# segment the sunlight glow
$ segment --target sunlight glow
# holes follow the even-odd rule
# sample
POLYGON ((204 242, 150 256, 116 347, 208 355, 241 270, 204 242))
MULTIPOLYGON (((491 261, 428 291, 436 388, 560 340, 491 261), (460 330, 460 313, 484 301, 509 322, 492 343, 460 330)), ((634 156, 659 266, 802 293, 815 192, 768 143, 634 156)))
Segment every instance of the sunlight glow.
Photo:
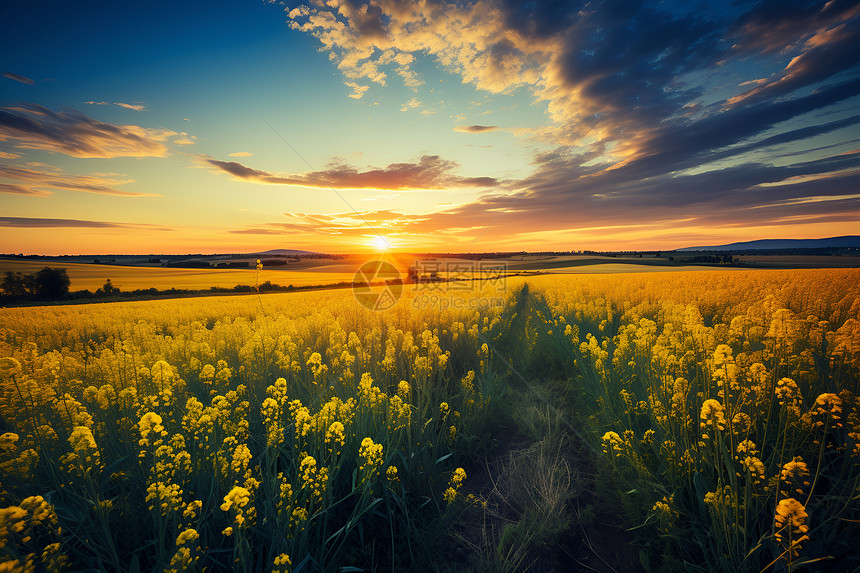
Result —
POLYGON ((390 249, 391 245, 388 240, 388 239, 380 235, 376 235, 372 237, 371 243, 374 248, 379 251, 385 251, 390 249))

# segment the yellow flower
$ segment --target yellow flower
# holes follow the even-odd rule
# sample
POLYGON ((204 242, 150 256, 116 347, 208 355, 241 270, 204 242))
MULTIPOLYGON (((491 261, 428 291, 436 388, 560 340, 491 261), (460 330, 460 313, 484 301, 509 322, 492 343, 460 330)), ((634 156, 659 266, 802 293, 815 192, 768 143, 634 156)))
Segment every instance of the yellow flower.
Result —
POLYGON ((228 494, 224 496, 224 503, 219 507, 223 511, 229 511, 233 506, 240 509, 246 507, 250 500, 250 493, 246 488, 239 486, 234 486, 228 494))
POLYGON ((68 440, 74 451, 78 453, 90 449, 96 449, 96 444, 91 431, 87 426, 76 426, 68 440))
POLYGON ((179 546, 186 544, 195 542, 199 538, 199 534, 194 528, 189 528, 180 533, 176 540, 176 545, 179 546))
POLYGON ((452 474, 449 484, 443 495, 443 499, 449 504, 453 502, 456 498, 459 490, 467 476, 465 470, 462 468, 457 468, 452 474))
POLYGON ((17 374, 21 372, 21 366, 20 362, 16 359, 11 357, 0 358, 0 376, 12 376, 17 374))
POLYGON ((342 423, 338 421, 334 421, 328 428, 325 435, 325 442, 329 447, 330 450, 340 454, 340 448, 345 444, 345 429, 342 423))
POLYGON ((744 440, 738 444, 736 449, 738 454, 747 454, 754 455, 758 453, 755 443, 750 440, 744 440))
POLYGON ((367 471, 369 477, 373 474, 383 462, 383 448, 382 444, 375 444, 370 437, 365 437, 362 441, 359 450, 359 456, 364 459, 363 463, 358 467, 360 472, 367 471))
POLYGON ((808 534, 809 528, 805 523, 808 515, 803 504, 793 498, 788 498, 780 501, 776 509, 776 513, 774 519, 774 526, 776 529, 775 538, 778 542, 782 543, 786 534, 789 542, 786 548, 792 558, 799 554, 799 545, 803 542, 809 540, 808 534))
POLYGON ((807 464, 803 461, 801 457, 796 457, 791 461, 786 463, 781 470, 779 480, 785 484, 785 489, 784 493, 788 494, 795 493, 799 494, 803 493, 803 488, 810 485, 808 480, 810 473, 807 464))
MULTIPOLYGON (((838 395, 831 393, 825 393, 818 396, 815 402, 814 412, 821 416, 826 416, 829 414, 837 424, 837 428, 842 426, 837 422, 840 420, 842 411, 842 402, 838 395)), ((815 425, 820 427, 825 423, 821 421, 817 421, 815 425)))
POLYGON ((400 381, 398 385, 398 389, 397 393, 404 401, 408 396, 410 391, 410 387, 408 381, 400 381))
POLYGON ((620 456, 623 451, 625 442, 615 431, 607 431, 602 438, 604 452, 608 454, 615 452, 617 456, 620 456))
POLYGON ((19 439, 19 435, 11 432, 6 432, 0 436, 0 451, 5 452, 10 452, 16 449, 16 444, 19 439))
POLYGON ((392 465, 387 468, 386 472, 386 476, 390 483, 396 483, 399 479, 397 467, 392 465))
POLYGON ((146 439, 150 432, 154 432, 157 434, 163 434, 164 430, 162 423, 163 421, 161 416, 153 412, 147 412, 141 419, 138 425, 142 438, 146 439))
POLYGON ((732 352, 731 348, 728 345, 722 344, 718 345, 713 354, 714 366, 721 366, 725 364, 733 363, 732 352))
POLYGON ((700 414, 700 419, 703 421, 699 424, 703 429, 710 427, 720 430, 724 430, 726 422, 724 414, 724 409, 722 405, 719 401, 712 399, 708 399, 703 404, 700 414))
POLYGON ((233 528, 231 527, 226 527, 222 532, 222 534, 229 537, 230 536, 233 534, 233 528))
POLYGON ((467 476, 465 470, 462 468, 457 468, 452 475, 451 479, 451 483, 457 486, 461 485, 464 480, 465 480, 467 476))
POLYGON ((186 507, 183 511, 183 517, 187 519, 192 520, 196 518, 202 508, 202 500, 195 500, 188 503, 186 507))
POLYGON ((292 564, 289 555, 282 553, 274 558, 273 562, 273 566, 272 573, 285 573, 289 570, 289 566, 292 564))

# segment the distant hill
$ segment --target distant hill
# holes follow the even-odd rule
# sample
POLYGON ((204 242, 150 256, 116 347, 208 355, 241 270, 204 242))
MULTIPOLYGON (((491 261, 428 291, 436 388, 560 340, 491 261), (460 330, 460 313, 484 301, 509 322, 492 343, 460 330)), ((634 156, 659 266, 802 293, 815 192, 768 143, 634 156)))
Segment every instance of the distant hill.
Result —
POLYGON ((818 239, 766 239, 712 246, 700 246, 677 249, 677 251, 729 251, 762 250, 803 249, 846 248, 860 248, 860 236, 842 236, 818 239))
POLYGON ((318 254, 318 253, 309 251, 288 249, 274 249, 261 252, 250 253, 250 255, 257 255, 280 256, 292 256, 307 255, 318 254))

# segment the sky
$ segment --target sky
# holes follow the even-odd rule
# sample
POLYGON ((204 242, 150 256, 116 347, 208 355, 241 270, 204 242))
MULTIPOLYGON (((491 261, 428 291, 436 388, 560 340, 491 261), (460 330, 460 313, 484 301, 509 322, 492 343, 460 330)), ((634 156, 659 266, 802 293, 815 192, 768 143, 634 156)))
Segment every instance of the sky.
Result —
POLYGON ((350 254, 384 247, 407 252, 650 250, 768 238, 811 238, 858 234, 860 218, 860 4, 856 1, 805 2, 788 0, 758 2, 512 1, 315 0, 307 2, 157 0, 135 3, 95 0, 81 3, 49 1, 0 4, 0 252, 34 254, 233 253, 285 248, 350 254))

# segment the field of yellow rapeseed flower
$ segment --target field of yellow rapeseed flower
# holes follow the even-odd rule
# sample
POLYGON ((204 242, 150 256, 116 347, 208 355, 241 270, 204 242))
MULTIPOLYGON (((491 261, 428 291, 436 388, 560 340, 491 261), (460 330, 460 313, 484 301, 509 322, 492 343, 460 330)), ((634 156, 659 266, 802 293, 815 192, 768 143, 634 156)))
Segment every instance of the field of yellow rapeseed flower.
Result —
POLYGON ((860 301, 860 270, 771 271, 592 278, 584 281, 549 281, 539 284, 549 310, 542 327, 566 332, 578 365, 573 372, 582 390, 597 405, 592 417, 597 435, 602 435, 605 470, 625 493, 634 526, 644 525, 663 541, 650 540, 663 565, 726 571, 760 571, 780 564, 789 570, 825 559, 837 559, 839 571, 859 566, 855 553, 860 537, 860 301))
MULTIPOLYGON (((481 511, 481 487, 469 483, 484 471, 480 456, 489 453, 506 404, 506 386, 525 385, 545 408, 555 408, 592 459, 596 497, 589 500, 593 512, 609 512, 641 554, 633 567, 713 571, 763 571, 826 563, 851 571, 860 532, 860 269, 652 273, 510 279, 504 304, 448 304, 443 308, 414 304, 409 295, 385 313, 366 310, 344 291, 8 309, 0 309, 0 569, 12 571, 114 570, 215 571, 469 570, 494 568, 461 552, 441 557, 439 544, 457 545, 446 530, 481 511), (544 392, 548 380, 581 397, 573 410, 544 392)), ((551 551, 533 533, 521 536, 526 551, 551 551)), ((539 569, 545 561, 524 558, 508 570, 539 569)), ((461 291, 450 296, 488 300, 492 293, 461 291)), ((574 510, 556 502, 553 516, 574 510)), ((496 548, 511 553, 509 534, 496 548)))
MULTIPOLYGON (((467 456, 485 424, 481 332, 486 333, 499 310, 451 312, 405 310, 378 314, 360 307, 343 291, 239 299, 223 298, 31 309, 4 309, 0 334, 0 477, 3 512, 0 553, 10 570, 69 567, 126 570, 130 568, 272 570, 335 570, 367 560, 357 535, 381 535, 394 547, 426 517, 444 512, 454 496, 446 491, 457 462, 467 456)), ((398 556, 392 546, 376 550, 398 556)))

